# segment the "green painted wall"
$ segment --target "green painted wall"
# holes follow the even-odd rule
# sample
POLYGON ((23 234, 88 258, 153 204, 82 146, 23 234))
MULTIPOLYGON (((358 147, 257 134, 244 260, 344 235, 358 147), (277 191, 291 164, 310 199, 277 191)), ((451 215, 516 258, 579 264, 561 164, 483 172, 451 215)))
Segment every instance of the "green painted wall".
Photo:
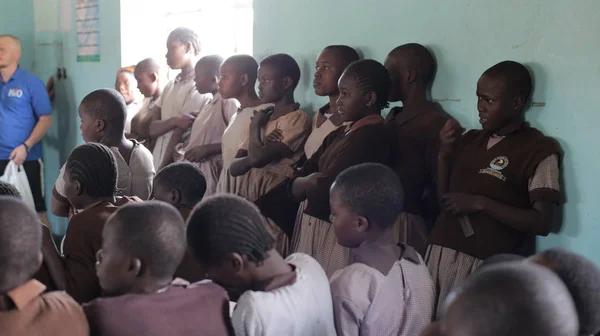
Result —
POLYGON ((22 48, 23 54, 21 60, 21 66, 26 69, 31 71, 33 67, 33 42, 34 38, 33 9, 33 0, 0 0, 0 34, 10 34, 22 39, 22 48))
POLYGON ((478 127, 475 90, 478 77, 488 67, 502 60, 511 59, 525 63, 533 70, 536 82, 532 100, 546 106, 531 108, 526 114, 531 123, 559 141, 564 151, 564 186, 567 198, 562 232, 539 239, 539 247, 562 246, 590 257, 600 264, 600 249, 596 246, 600 236, 600 180, 596 172, 600 164, 600 150, 596 145, 599 141, 597 131, 600 126, 600 96, 596 91, 600 86, 600 1, 591 0, 557 1, 533 0, 487 0, 483 1, 463 0, 444 1, 440 0, 254 0, 254 53, 259 58, 275 52, 289 53, 297 59, 302 69, 301 84, 297 91, 297 98, 307 110, 314 110, 326 101, 313 95, 311 84, 315 58, 322 48, 329 44, 347 44, 360 49, 365 57, 383 61, 388 51, 398 45, 409 42, 418 42, 430 47, 438 61, 438 71, 432 90, 432 97, 441 101, 441 105, 467 127, 478 127))

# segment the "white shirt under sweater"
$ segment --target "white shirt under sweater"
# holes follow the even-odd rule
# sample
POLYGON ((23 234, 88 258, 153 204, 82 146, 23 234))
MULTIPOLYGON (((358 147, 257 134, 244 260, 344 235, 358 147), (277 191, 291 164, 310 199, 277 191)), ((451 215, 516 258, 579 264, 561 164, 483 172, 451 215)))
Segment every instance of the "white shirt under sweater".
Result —
POLYGON ((336 335, 333 317, 331 293, 328 279, 323 269, 317 261, 306 254, 297 253, 288 257, 286 261, 296 267, 297 276, 295 283, 268 292, 256 291, 247 291, 239 299, 232 316, 232 323, 237 336, 321 336, 336 335))

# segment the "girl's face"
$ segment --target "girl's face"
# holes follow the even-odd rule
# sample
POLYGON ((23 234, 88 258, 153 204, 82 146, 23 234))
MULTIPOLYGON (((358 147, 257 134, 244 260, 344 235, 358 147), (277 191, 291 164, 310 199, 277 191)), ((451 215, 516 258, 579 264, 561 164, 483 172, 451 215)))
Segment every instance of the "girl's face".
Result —
POLYGON ((345 72, 341 77, 338 84, 340 94, 337 103, 338 113, 344 122, 350 122, 360 120, 368 114, 367 108, 371 103, 369 100, 368 93, 364 93, 358 86, 356 81, 352 76, 348 76, 345 72))
POLYGON ((232 64, 226 62, 220 67, 221 76, 218 83, 220 95, 225 99, 235 98, 242 92, 243 86, 248 83, 243 83, 243 78, 232 64))
POLYGON ((123 71, 118 74, 115 85, 115 89, 122 95, 125 101, 128 105, 135 100, 135 88, 137 85, 136 81, 134 77, 130 72, 123 71))
POLYGON ((326 49, 319 55, 315 65, 315 71, 313 85, 315 92, 318 96, 327 96, 336 94, 338 91, 338 81, 344 70, 343 62, 339 54, 332 50, 326 49))
POLYGON ((266 65, 261 65, 258 69, 258 75, 259 85, 258 87, 259 97, 263 103, 273 103, 281 99, 285 94, 286 89, 285 87, 284 80, 276 68, 268 64, 264 64, 266 65))
POLYGON ((174 39, 167 42, 167 51, 166 58, 168 66, 172 69, 182 69, 190 59, 192 52, 191 47, 187 44, 174 39))

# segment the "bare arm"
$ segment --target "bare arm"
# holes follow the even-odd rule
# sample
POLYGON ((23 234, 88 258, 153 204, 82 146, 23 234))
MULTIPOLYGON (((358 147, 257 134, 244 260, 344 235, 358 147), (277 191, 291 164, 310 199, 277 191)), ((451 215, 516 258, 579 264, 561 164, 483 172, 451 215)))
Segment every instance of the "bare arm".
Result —
POLYGON ((492 217, 510 227, 519 231, 537 235, 547 236, 550 232, 556 207, 555 203, 547 202, 535 202, 532 208, 519 208, 503 204, 483 196, 480 205, 480 211, 492 217))
POLYGON ((250 163, 253 168, 261 168, 272 162, 284 157, 288 157, 293 155, 293 153, 283 142, 263 142, 261 134, 261 126, 257 123, 253 122, 250 127, 248 155, 250 163))
POLYGON ((235 158, 230 167, 230 174, 235 177, 240 176, 248 172, 252 167, 248 155, 248 151, 244 150, 239 150, 235 158))
POLYGON ((165 154, 164 154, 162 162, 159 168, 160 169, 173 162, 173 155, 175 151, 175 146, 182 141, 182 137, 184 131, 180 129, 175 129, 171 135, 171 137, 167 146, 165 154))
POLYGON ((174 119, 172 118, 166 120, 162 120, 154 118, 150 124, 149 129, 149 136, 152 137, 157 137, 163 135, 177 127, 174 122, 174 119))
POLYGON ((37 144, 44 136, 50 128, 52 124, 52 115, 46 115, 40 117, 28 139, 24 143, 30 148, 37 144))

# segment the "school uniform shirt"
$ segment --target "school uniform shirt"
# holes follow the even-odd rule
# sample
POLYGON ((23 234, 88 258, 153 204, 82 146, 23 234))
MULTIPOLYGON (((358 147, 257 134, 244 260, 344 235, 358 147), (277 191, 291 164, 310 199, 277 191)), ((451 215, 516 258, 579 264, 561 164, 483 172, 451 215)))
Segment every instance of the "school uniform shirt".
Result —
MULTIPOLYGON (((156 102, 156 106, 161 108, 161 120, 167 120, 180 114, 198 112, 202 107, 208 103, 212 96, 211 94, 199 94, 196 89, 194 80, 191 78, 184 78, 178 75, 174 81, 170 81, 164 89, 160 97, 156 102)), ((172 132, 172 130, 157 138, 155 146, 153 151, 154 163, 155 168, 158 169, 163 160, 172 132)))
POLYGON ((9 291, 6 294, 14 304, 15 308, 7 311, 0 311, 0 335, 13 336, 37 336, 52 335, 75 336, 89 336, 88 324, 82 309, 70 296, 63 292, 51 292, 43 295, 46 287, 34 279, 9 291))
POLYGON ((139 112, 142 105, 139 101, 136 100, 131 103, 127 105, 127 113, 124 131, 127 134, 131 133, 131 126, 132 120, 138 112, 139 112))
POLYGON ((364 242, 357 248, 352 250, 351 265, 335 273, 331 279, 331 287, 337 336, 367 336, 404 335, 409 336, 418 335, 432 320, 434 309, 435 288, 427 268, 419 254, 410 246, 403 244, 398 245, 364 242))
POLYGON ((121 296, 96 299, 83 307, 90 326, 91 334, 95 336, 126 336, 135 335, 154 336, 172 335, 201 336, 205 335, 218 336, 228 336, 231 329, 229 313, 229 301, 226 291, 219 286, 209 281, 205 281, 192 284, 181 279, 174 279, 170 285, 154 293, 146 294, 126 294, 121 296))
MULTIPOLYGON (((117 194, 120 196, 136 196, 143 200, 147 200, 150 196, 152 191, 152 185, 155 174, 155 170, 152 161, 152 155, 148 149, 136 141, 132 140, 134 144, 128 165, 117 147, 110 147, 113 153, 117 164, 118 177, 117 186, 117 194)), ((57 199, 62 200, 66 203, 68 202, 65 195, 65 188, 64 175, 65 165, 63 165, 53 188, 53 194, 57 199)))
MULTIPOLYGON (((108 201, 101 201, 90 206, 70 219, 66 233, 62 243, 62 251, 65 267, 65 274, 66 290, 77 302, 82 303, 90 301, 100 296, 102 291, 96 273, 96 252, 101 249, 102 243, 102 233, 106 220, 119 208, 108 201)), ((122 198, 119 204, 120 206, 129 202, 138 202, 133 198, 122 198)))
POLYGON ((152 97, 148 97, 143 100, 141 104, 140 108, 138 112, 133 118, 131 122, 131 131, 130 136, 141 143, 152 152, 156 139, 149 137, 143 137, 139 135, 143 133, 148 132, 149 127, 152 120, 152 115, 151 110, 155 108, 156 101, 152 97))
MULTIPOLYGON (((190 138, 183 150, 184 152, 199 146, 213 144, 221 144, 223 134, 232 117, 236 113, 239 103, 234 99, 223 99, 219 92, 217 93, 208 104, 205 105, 197 116, 192 126, 190 138)), ((207 186, 204 197, 208 197, 215 193, 216 188, 223 166, 222 154, 218 154, 207 158, 197 164, 204 175, 207 186)))
POLYGON ((330 118, 332 114, 330 112, 330 104, 328 103, 320 108, 313 118, 312 131, 307 140, 304 146, 304 151, 307 159, 309 159, 319 148, 322 144, 324 139, 332 132, 342 126, 346 126, 351 123, 346 122, 339 125, 336 125, 331 122, 330 118), (324 120, 319 126, 318 122, 322 117, 324 120))
POLYGON ((307 255, 298 253, 288 257, 286 261, 295 268, 296 279, 293 284, 281 287, 271 291, 246 291, 239 299, 232 315, 232 323, 237 336, 307 336, 336 335, 333 319, 333 313, 330 288, 328 280, 322 268, 317 261, 307 255))

